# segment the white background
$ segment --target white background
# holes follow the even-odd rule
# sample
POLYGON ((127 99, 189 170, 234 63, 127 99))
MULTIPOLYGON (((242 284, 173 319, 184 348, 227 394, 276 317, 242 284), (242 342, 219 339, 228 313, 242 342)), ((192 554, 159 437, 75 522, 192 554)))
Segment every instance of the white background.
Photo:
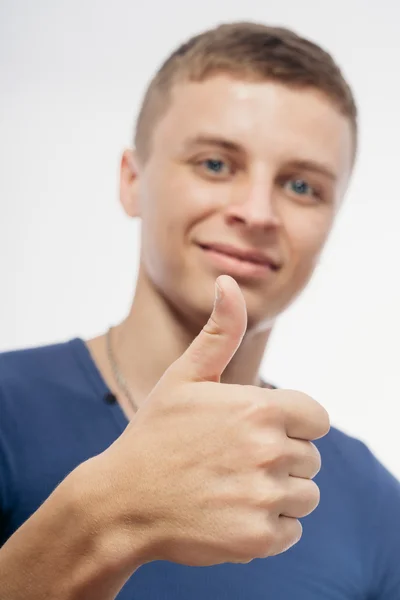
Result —
POLYGON ((287 0, 266 3, 255 0, 200 1, 163 0, 67 0, 2 0, 0 4, 0 309, 0 351, 95 335, 125 316, 133 294, 138 260, 139 224, 124 217, 117 200, 118 167, 122 148, 130 143, 135 116, 145 85, 166 55, 185 38, 218 22, 241 19, 289 26, 318 42, 334 54, 354 88, 360 106, 361 152, 349 194, 322 261, 309 288, 279 322, 263 364, 263 375, 278 385, 303 390, 319 400, 329 410, 333 424, 365 441, 387 467, 400 478, 399 404, 400 396, 399 340, 400 183, 399 179, 400 101, 400 3, 396 0, 331 2, 287 0))

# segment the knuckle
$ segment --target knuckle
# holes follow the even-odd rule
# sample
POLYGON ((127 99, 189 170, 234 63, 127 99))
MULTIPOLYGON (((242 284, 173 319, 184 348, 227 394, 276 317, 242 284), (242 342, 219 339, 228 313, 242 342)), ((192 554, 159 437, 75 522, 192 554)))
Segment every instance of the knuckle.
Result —
POLYGON ((273 554, 277 542, 278 534, 277 528, 273 526, 270 520, 266 518, 264 518, 262 523, 257 523, 257 527, 254 532, 253 539, 253 552, 255 558, 264 558, 273 554))
POLYGON ((260 541, 258 549, 258 558, 267 558, 284 552, 297 543, 301 539, 303 530, 302 525, 298 519, 285 517, 279 517, 278 522, 274 530, 268 529, 260 541))
POLYGON ((290 548, 299 542, 302 536, 303 530, 302 524, 297 518, 280 517, 281 523, 280 527, 281 529, 281 533, 279 543, 279 553, 285 552, 290 548))
POLYGON ((330 417, 326 409, 321 405, 321 428, 323 435, 326 435, 330 430, 331 425, 330 421, 330 417))
POLYGON ((276 541, 271 539, 266 536, 260 536, 260 538, 255 546, 254 551, 255 558, 266 558, 274 554, 274 549, 276 545, 276 541))
POLYGON ((289 527, 287 528, 287 532, 286 539, 284 539, 284 546, 283 550, 285 551, 300 541, 303 533, 303 528, 301 522, 297 519, 290 519, 289 523, 289 527))
POLYGON ((214 318, 213 314, 212 313, 205 325, 204 324, 203 331, 204 333, 213 337, 216 335, 225 335, 225 331, 221 324, 214 318))
POLYGON ((267 396, 267 400, 264 404, 265 410, 263 411, 267 420, 272 422, 283 423, 284 417, 284 411, 283 406, 279 399, 276 395, 272 394, 267 396))
POLYGON ((321 454, 316 446, 311 442, 306 442, 308 446, 306 452, 302 458, 303 466, 305 467, 305 471, 309 474, 309 478, 315 477, 319 472, 321 468, 322 464, 321 454))
POLYGON ((271 481, 264 491, 259 501, 260 505, 272 512, 279 512, 280 508, 285 500, 287 496, 287 491, 283 485, 279 485, 275 482, 271 481))
POLYGON ((320 491, 317 485, 311 480, 299 479, 296 484, 288 493, 283 505, 291 507, 290 512, 297 518, 307 517, 311 512, 313 512, 318 505, 320 500, 320 491))
POLYGON ((283 389, 281 390, 276 390, 277 392, 281 392, 282 397, 284 401, 289 400, 298 404, 302 404, 313 405, 318 403, 314 400, 311 396, 304 392, 299 390, 289 389, 283 389))
POLYGON ((311 443, 312 448, 313 452, 313 455, 311 459, 313 461, 315 474, 314 476, 319 473, 320 470, 322 465, 322 459, 321 454, 317 447, 313 444, 311 443))
POLYGON ((330 428, 330 419, 329 414, 325 408, 317 401, 313 399, 312 400, 316 423, 318 423, 319 432, 321 436, 325 435, 329 432, 330 428))
POLYGON ((320 490, 318 486, 315 482, 310 480, 309 482, 308 480, 307 498, 309 506, 313 508, 310 509, 313 510, 319 505, 320 499, 320 490))
POLYGON ((261 418, 263 414, 263 405, 258 400, 258 394, 254 394, 254 388, 251 386, 242 386, 243 401, 245 408, 247 418, 252 422, 259 423, 261 418))
POLYGON ((279 468, 282 466, 287 464, 290 459, 290 455, 288 451, 287 444, 285 444, 284 440, 275 440, 270 443, 266 458, 266 465, 272 468, 279 468))

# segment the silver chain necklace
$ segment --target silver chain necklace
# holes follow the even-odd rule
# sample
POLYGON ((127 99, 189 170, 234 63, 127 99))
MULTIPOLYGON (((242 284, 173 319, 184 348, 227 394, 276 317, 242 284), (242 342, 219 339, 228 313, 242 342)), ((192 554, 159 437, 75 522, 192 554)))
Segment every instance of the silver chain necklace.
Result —
POLYGON ((126 396, 135 412, 137 413, 138 407, 131 393, 126 380, 119 369, 117 363, 112 347, 111 340, 111 332, 114 327, 110 327, 106 334, 106 342, 108 359, 115 379, 119 387, 124 394, 126 396))
MULTIPOLYGON (((108 359, 115 379, 118 385, 121 390, 126 396, 135 412, 137 413, 138 407, 130 391, 126 380, 119 369, 116 360, 112 347, 111 340, 111 332, 113 328, 112 325, 108 330, 106 334, 106 342, 108 359)), ((274 387, 262 380, 260 381, 260 387, 265 388, 269 388, 274 387)))

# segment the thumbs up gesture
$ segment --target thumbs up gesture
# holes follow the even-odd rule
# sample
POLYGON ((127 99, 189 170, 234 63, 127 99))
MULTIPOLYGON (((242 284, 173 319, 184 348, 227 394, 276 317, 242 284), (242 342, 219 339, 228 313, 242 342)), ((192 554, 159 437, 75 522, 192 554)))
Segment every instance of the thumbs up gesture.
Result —
POLYGON ((119 525, 124 546, 129 546, 129 536, 145 535, 147 540, 143 561, 166 560, 193 566, 204 566, 226 562, 242 563, 283 552, 299 541, 303 531, 299 519, 313 511, 319 503, 319 489, 313 481, 321 466, 320 454, 312 442, 329 432, 329 418, 324 408, 307 395, 295 391, 262 389, 254 386, 222 384, 219 378, 239 347, 246 329, 247 319, 245 302, 239 287, 232 278, 224 275, 217 279, 218 292, 212 314, 204 328, 182 356, 168 368, 122 435, 101 456, 102 481, 107 483, 107 505, 119 525))

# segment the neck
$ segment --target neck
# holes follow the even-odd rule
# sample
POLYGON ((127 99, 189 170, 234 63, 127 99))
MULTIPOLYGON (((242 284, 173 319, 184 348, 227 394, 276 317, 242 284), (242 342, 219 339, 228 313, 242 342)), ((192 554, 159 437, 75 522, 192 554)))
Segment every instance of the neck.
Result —
MULTIPOLYGON (((184 314, 180 314, 153 287, 143 273, 139 273, 135 296, 129 313, 125 320, 112 330, 112 346, 118 365, 138 405, 146 398, 166 370, 176 359, 180 357, 208 319, 207 313, 198 317, 198 324, 189 323, 184 314)), ((221 382, 248 385, 260 385, 259 370, 271 329, 254 332, 247 332, 236 354, 224 372, 221 382)), ((111 390, 116 391, 116 384, 111 372, 105 350, 104 335, 87 342, 94 359, 111 390)))

